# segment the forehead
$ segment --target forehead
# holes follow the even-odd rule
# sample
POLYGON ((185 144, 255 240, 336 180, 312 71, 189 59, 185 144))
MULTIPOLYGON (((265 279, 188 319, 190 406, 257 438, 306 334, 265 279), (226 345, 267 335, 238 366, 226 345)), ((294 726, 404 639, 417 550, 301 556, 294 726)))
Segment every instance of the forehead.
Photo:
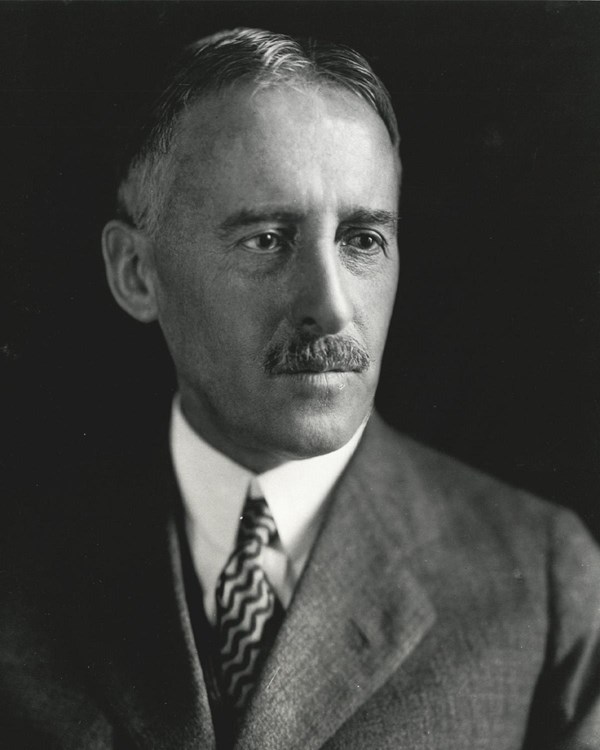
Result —
POLYGON ((170 192, 180 206, 204 204, 208 201, 219 205, 251 200, 260 203, 295 203, 332 199, 363 203, 367 194, 381 208, 390 208, 397 200, 400 171, 398 156, 384 123, 375 111, 359 97, 338 88, 300 85, 271 88, 238 87, 205 97, 190 107, 180 120, 173 148, 170 192))

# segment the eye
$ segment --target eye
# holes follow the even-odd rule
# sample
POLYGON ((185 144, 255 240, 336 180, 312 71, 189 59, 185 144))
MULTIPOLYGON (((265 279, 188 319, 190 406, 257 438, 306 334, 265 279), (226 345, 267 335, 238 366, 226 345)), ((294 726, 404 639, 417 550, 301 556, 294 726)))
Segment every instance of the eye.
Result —
POLYGON ((274 232, 264 232, 243 240, 241 244, 245 249, 252 252, 266 254, 275 253, 284 248, 287 240, 278 233, 274 232))
POLYGON ((360 231, 347 234, 343 239, 341 245, 352 248, 356 250, 368 253, 374 253, 386 249, 386 243, 382 236, 375 232, 369 231, 360 231))

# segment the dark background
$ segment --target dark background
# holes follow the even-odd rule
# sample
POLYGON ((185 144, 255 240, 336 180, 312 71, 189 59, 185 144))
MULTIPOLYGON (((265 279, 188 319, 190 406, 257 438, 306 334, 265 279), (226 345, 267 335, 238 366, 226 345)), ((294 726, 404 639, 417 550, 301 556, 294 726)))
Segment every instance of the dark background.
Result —
POLYGON ((226 26, 248 25, 342 41, 363 51, 390 88, 399 116, 405 177, 400 242, 403 270, 378 404, 388 421, 426 442, 513 483, 577 509, 600 538, 600 3, 585 3, 170 2, 36 3, 0 3, 0 133, 3 194, 1 201, 2 303, 2 420, 6 444, 2 452, 2 476, 9 481, 8 508, 11 513, 23 489, 36 486, 40 493, 83 460, 122 452, 167 429, 156 416, 167 414, 174 379, 157 329, 132 322, 115 305, 105 285, 99 245, 100 230, 113 211, 115 156, 168 60, 182 44, 226 26))

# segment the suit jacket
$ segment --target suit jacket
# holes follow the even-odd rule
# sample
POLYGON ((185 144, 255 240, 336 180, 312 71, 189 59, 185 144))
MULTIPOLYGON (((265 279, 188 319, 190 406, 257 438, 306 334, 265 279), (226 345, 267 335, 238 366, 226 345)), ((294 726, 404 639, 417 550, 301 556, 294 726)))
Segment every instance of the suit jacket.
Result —
MULTIPOLYGON (((323 526, 240 728, 235 750, 389 749, 400 750, 579 750, 600 748, 600 560, 594 544, 570 513, 539 501, 397 435, 374 416, 331 499, 323 526)), ((36 516, 35 530, 27 529, 30 545, 13 544, 10 574, 4 576, 0 677, 0 748, 197 750, 216 747, 210 709, 189 615, 173 509, 179 497, 165 449, 161 458, 148 455, 140 466, 127 459, 123 471, 110 466, 76 488, 64 489, 61 504, 66 522, 53 504, 36 516)))

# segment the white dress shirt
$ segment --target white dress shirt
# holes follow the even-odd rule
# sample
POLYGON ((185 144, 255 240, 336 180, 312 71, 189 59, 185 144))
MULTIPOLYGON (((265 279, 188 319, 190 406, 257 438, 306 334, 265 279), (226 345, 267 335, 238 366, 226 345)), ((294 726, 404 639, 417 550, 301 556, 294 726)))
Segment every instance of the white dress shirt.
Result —
POLYGON ((288 607, 296 584, 303 570, 316 537, 327 497, 352 456, 364 429, 364 423, 345 446, 331 453, 309 459, 290 461, 257 476, 216 450, 195 433, 183 415, 176 396, 172 410, 170 443, 176 477, 184 504, 186 530, 195 569, 202 587, 205 611, 210 624, 215 622, 215 591, 218 579, 234 548, 242 509, 248 493, 255 497, 264 497, 272 513, 278 530, 280 543, 278 548, 266 548, 260 561, 284 608, 288 607))

